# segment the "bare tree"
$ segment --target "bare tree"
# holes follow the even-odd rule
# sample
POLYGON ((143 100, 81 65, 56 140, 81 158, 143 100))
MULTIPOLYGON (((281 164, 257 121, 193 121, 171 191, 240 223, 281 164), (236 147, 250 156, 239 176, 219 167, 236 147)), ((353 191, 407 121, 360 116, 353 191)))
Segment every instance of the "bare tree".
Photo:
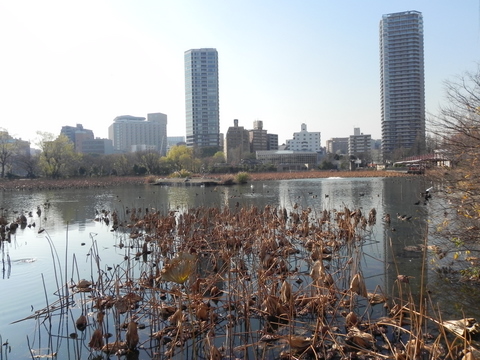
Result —
MULTIPOLYGON (((445 82, 446 102, 440 109, 439 114, 430 119, 431 131, 437 142, 437 152, 439 156, 449 160, 453 166, 438 169, 433 174, 436 183, 441 185, 441 193, 446 199, 446 207, 441 228, 452 246, 452 250, 457 252, 456 257, 462 255, 469 256, 479 248, 480 231, 480 65, 475 72, 467 72, 453 80, 445 82)), ((480 265, 475 265, 468 270, 469 274, 477 273, 476 277, 480 280, 480 265)))
POLYGON ((20 154, 15 157, 15 160, 18 165, 18 167, 24 171, 25 171, 26 177, 29 178, 34 178, 38 175, 39 169, 39 156, 34 156, 30 154, 30 152, 24 154, 20 154))
POLYGON ((0 177, 4 179, 7 168, 11 165, 11 161, 13 157, 16 152, 17 146, 17 142, 9 135, 7 131, 3 130, 0 130, 0 177))

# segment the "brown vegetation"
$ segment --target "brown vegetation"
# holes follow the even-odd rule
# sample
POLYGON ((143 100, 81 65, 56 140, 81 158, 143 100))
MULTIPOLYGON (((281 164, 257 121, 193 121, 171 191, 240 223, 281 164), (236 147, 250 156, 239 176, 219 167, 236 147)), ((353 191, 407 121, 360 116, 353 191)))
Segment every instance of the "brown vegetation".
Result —
MULTIPOLYGON (((71 188, 101 188, 110 187, 128 184, 140 185, 148 183, 152 183, 151 176, 109 176, 105 177, 93 177, 60 179, 49 179, 45 178, 31 179, 13 179, 15 180, 0 179, 0 191, 20 191, 64 189, 71 188)), ((251 181, 281 180, 305 178, 349 177, 372 177, 413 176, 398 172, 376 171, 307 171, 303 172, 279 172, 257 173, 249 173, 251 181)), ((232 178, 231 174, 220 176, 216 176, 222 183, 225 179, 232 178)), ((186 179, 169 179, 169 182, 184 182, 186 179)))
MULTIPOLYGON (((250 358, 265 359, 361 359, 390 358, 411 360, 447 358, 442 343, 450 350, 455 345, 466 350, 469 339, 461 332, 452 343, 443 332, 432 338, 425 323, 430 319, 422 306, 418 312, 416 303, 409 291, 409 283, 401 273, 396 281, 401 297, 387 299, 380 286, 367 289, 361 269, 363 237, 376 221, 376 209, 364 213, 359 209, 324 210, 320 213, 296 205, 289 211, 284 208, 196 208, 184 212, 172 211, 166 214, 146 209, 127 209, 124 213, 106 212, 113 230, 118 236, 116 246, 124 251, 123 263, 104 269, 95 243, 90 249, 91 281, 78 280, 69 285, 69 292, 60 289, 55 307, 49 306, 27 318, 40 322, 69 321, 79 315, 89 314, 83 334, 73 333, 68 337, 88 344, 93 354, 100 352, 119 355, 142 351, 150 359, 190 358, 195 359, 250 358), (384 318, 372 318, 373 307, 386 307, 384 318), (100 334, 110 334, 109 343, 104 346, 100 334), (72 316, 53 316, 68 311, 72 311, 72 316), (73 310, 72 303, 82 305, 73 310)), ((44 328, 53 331, 46 337, 67 338, 63 332, 70 327, 50 325, 44 328)), ((438 321, 432 321, 436 326, 443 325, 438 321)))
POLYGON ((289 179, 312 178, 344 177, 389 177, 408 176, 412 175, 400 172, 386 171, 364 170, 366 171, 315 171, 293 172, 281 172, 259 173, 251 173, 250 175, 252 180, 256 181, 259 180, 263 181, 268 180, 285 180, 289 179))
POLYGON ((60 179, 48 179, 44 178, 32 179, 22 179, 8 180, 4 179, 0 180, 0 191, 20 191, 64 189, 71 188, 102 188, 116 186, 126 184, 146 184, 146 177, 126 177, 110 176, 108 177, 96 177, 82 178, 60 179))

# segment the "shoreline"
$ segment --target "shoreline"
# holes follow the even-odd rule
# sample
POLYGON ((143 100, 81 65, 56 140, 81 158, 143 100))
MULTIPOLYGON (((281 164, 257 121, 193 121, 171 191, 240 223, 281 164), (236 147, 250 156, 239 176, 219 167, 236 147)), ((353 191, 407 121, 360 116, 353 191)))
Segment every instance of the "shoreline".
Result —
POLYGON ((364 178, 371 177, 402 177, 419 176, 402 172, 392 171, 379 171, 375 170, 367 171, 318 171, 292 172, 280 172, 258 173, 249 173, 251 181, 283 180, 296 179, 328 178, 332 177, 347 178, 360 177, 364 178))
MULTIPOLYGON (((139 177, 129 176, 124 177, 118 176, 108 176, 104 177, 84 178, 58 179, 49 179, 45 178, 29 179, 15 179, 11 180, 5 179, 0 179, 0 191, 24 191, 47 190, 55 190, 73 188, 106 188, 128 184, 135 185, 155 185, 155 182, 149 182, 148 180, 152 176, 143 176, 139 177)), ((304 172, 279 172, 257 173, 249 173, 250 177, 249 182, 254 181, 284 180, 297 179, 307 179, 337 177, 343 178, 350 177, 395 177, 418 176, 399 172, 387 171, 306 171, 304 172)), ((223 186, 222 182, 235 176, 235 174, 224 174, 220 175, 201 178, 196 176, 191 178, 192 182, 199 181, 204 182, 211 181, 223 186)), ((162 178, 158 177, 157 182, 165 181, 165 183, 184 183, 185 179, 162 178)))

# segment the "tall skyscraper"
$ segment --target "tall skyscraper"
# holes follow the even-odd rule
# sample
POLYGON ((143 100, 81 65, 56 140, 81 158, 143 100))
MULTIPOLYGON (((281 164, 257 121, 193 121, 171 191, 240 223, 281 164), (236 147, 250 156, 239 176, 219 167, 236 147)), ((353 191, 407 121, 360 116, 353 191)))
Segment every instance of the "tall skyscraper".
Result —
POLYGON ((381 81, 381 114, 382 136, 382 150, 384 160, 393 160, 400 157, 421 154, 425 148, 425 100, 424 67, 423 18, 421 13, 417 11, 408 11, 383 15, 380 25, 380 59, 381 81))
POLYGON ((186 51, 184 55, 185 67, 185 91, 186 113, 186 142, 188 147, 220 147, 219 97, 218 66, 218 54, 216 49, 210 48, 202 48, 200 49, 193 49, 186 51))

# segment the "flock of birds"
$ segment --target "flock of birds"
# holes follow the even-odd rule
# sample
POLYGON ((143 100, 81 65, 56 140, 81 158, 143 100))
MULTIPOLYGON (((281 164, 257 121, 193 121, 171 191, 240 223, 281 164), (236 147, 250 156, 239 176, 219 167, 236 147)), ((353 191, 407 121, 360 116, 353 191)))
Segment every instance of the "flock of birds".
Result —
MULTIPOLYGON (((432 198, 431 192, 433 188, 434 187, 429 187, 424 192, 420 194, 422 199, 423 199, 423 205, 427 205, 428 201, 432 198)), ((397 219, 401 220, 402 221, 409 221, 413 218, 412 217, 411 215, 401 214, 397 212, 396 215, 397 219)), ((388 212, 383 218, 385 223, 390 224, 391 222, 391 216, 388 212)), ((415 205, 420 205, 422 202, 422 200, 418 200, 418 201, 413 204, 415 205)), ((392 231, 395 231, 395 228, 391 228, 392 231)))

